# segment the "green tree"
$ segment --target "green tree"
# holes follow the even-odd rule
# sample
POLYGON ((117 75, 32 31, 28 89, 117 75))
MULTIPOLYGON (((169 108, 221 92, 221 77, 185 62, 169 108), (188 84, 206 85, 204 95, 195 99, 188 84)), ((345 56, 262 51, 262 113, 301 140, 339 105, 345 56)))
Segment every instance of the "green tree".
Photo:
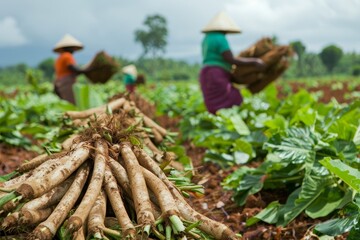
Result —
POLYGON ((54 74, 54 59, 52 58, 47 58, 38 64, 37 68, 43 72, 44 76, 48 79, 52 79, 54 74))
POLYGON ((319 55, 322 62, 325 66, 330 74, 331 72, 332 74, 333 70, 340 60, 343 54, 343 53, 342 49, 334 45, 329 45, 323 49, 319 55))
POLYGON ((149 54, 153 55, 151 57, 156 57, 159 52, 165 52, 165 48, 167 44, 167 38, 168 32, 166 19, 160 15, 156 14, 147 17, 143 23, 147 29, 140 29, 135 31, 135 41, 141 43, 143 47, 143 52, 142 56, 149 54))
POLYGON ((303 63, 304 59, 303 57, 305 53, 306 49, 305 45, 300 41, 293 41, 295 42, 291 42, 290 44, 295 52, 298 58, 297 63, 298 70, 298 74, 299 76, 303 76, 303 63))

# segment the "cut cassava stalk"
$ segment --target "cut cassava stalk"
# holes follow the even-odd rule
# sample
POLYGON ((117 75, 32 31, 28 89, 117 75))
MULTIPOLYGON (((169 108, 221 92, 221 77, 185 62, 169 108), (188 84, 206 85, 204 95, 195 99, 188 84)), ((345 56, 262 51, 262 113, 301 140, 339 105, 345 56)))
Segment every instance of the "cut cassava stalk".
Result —
POLYGON ((31 177, 17 189, 17 192, 21 194, 24 198, 31 199, 40 196, 46 192, 59 184, 70 176, 88 157, 90 152, 89 148, 86 145, 86 143, 81 143, 78 148, 71 152, 67 157, 68 159, 58 166, 52 171, 41 178, 35 178, 34 175, 31 177))
POLYGON ((105 169, 106 162, 109 157, 108 154, 108 147, 105 141, 101 139, 97 139, 95 143, 95 147, 96 149, 94 165, 93 171, 90 183, 84 196, 80 204, 77 208, 75 212, 69 219, 66 228, 72 233, 78 230, 83 224, 88 216, 91 209, 97 197, 101 190, 101 186, 103 181, 105 169))
POLYGON ((64 221, 68 214, 75 204, 80 195, 81 191, 84 186, 90 170, 89 164, 86 162, 77 170, 76 174, 75 179, 66 193, 50 216, 43 222, 38 225, 35 229, 32 234, 36 238, 43 239, 47 239, 51 240, 56 233, 60 226, 64 221))
POLYGON ((5 212, 9 212, 13 210, 19 205, 22 198, 22 196, 17 196, 17 197, 9 201, 2 206, 1 210, 3 210, 5 212))
POLYGON ((164 182, 171 192, 175 200, 179 210, 184 218, 190 221, 195 222, 199 221, 202 223, 198 226, 201 230, 213 236, 217 239, 232 240, 238 239, 234 232, 233 232, 225 225, 210 219, 192 209, 184 199, 180 192, 166 176, 160 168, 153 159, 146 154, 146 152, 141 149, 137 149, 134 151, 141 165, 153 173, 164 182))
POLYGON ((155 128, 164 138, 167 134, 167 130, 162 127, 155 122, 147 116, 144 114, 137 108, 135 106, 131 106, 129 102, 126 102, 123 107, 126 112, 133 111, 131 110, 135 111, 135 113, 142 117, 145 125, 146 126, 150 128, 155 128))
POLYGON ((83 111, 69 111, 64 114, 72 119, 78 119, 87 118, 95 114, 104 113, 106 112, 107 108, 111 109, 112 111, 116 109, 121 107, 126 101, 127 100, 123 98, 119 98, 107 104, 94 108, 83 111))
POLYGON ((105 189, 110 201, 113 210, 117 218, 122 230, 123 236, 123 237, 133 239, 137 238, 136 237, 136 231, 134 226, 132 223, 131 219, 129 217, 124 204, 122 200, 121 196, 116 180, 113 175, 111 171, 110 167, 107 166, 105 172, 105 189))
POLYGON ((10 228, 14 226, 18 223, 18 220, 20 216, 19 212, 16 212, 12 213, 4 218, 2 224, 1 223, 1 228, 6 230, 6 229, 10 228))
POLYGON ((155 222, 153 211, 151 205, 149 196, 144 177, 142 173, 142 169, 138 162, 136 157, 132 151, 129 145, 124 142, 121 146, 121 156, 124 161, 126 170, 127 171, 131 187, 133 200, 134 201, 137 217, 138 224, 143 225, 145 231, 155 222))

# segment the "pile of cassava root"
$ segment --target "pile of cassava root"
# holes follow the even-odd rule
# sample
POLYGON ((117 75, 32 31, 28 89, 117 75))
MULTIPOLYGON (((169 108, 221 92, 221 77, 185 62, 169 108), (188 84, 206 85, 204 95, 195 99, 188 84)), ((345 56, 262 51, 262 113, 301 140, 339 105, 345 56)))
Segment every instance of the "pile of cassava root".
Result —
POLYGON ((65 115, 82 130, 62 142, 62 152, 49 155, 44 154, 22 164, 7 181, 0 183, 0 211, 1 235, 13 235, 15 239, 178 239, 238 239, 235 233, 223 224, 212 220, 195 211, 186 201, 180 189, 167 176, 170 162, 177 157, 173 153, 162 151, 160 146, 170 133, 141 112, 132 102, 120 97, 103 106, 80 112, 66 112, 65 115))

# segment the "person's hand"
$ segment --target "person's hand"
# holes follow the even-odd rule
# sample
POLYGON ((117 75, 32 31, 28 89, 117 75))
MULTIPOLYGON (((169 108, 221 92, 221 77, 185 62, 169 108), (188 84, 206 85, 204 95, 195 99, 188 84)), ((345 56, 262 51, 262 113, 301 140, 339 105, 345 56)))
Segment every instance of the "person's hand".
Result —
POLYGON ((255 66, 258 71, 261 71, 265 69, 266 65, 262 59, 258 58, 254 60, 254 62, 255 66))

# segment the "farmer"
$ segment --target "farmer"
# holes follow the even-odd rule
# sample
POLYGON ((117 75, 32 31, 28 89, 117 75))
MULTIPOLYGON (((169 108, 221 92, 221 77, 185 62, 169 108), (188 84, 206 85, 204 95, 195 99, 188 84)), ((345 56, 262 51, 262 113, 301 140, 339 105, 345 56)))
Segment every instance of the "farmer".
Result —
POLYGON ((54 47, 53 51, 59 54, 58 58, 56 59, 55 66, 55 72, 56 78, 54 84, 54 90, 57 95, 62 99, 69 101, 71 103, 75 104, 74 94, 72 87, 76 80, 77 75, 85 72, 90 69, 83 70, 76 66, 76 62, 73 56, 73 52, 83 49, 83 44, 76 39, 72 35, 66 34, 54 47))
POLYGON ((135 66, 136 65, 130 64, 132 65, 128 65, 123 68, 122 71, 124 75, 123 74, 123 79, 126 89, 129 93, 133 93, 135 91, 137 75, 137 70, 135 66))
POLYGON ((239 90, 233 86, 231 81, 232 77, 231 70, 233 64, 237 66, 253 65, 260 70, 266 66, 261 59, 255 58, 234 58, 228 42, 226 38, 226 34, 231 33, 240 33, 240 29, 236 25, 233 20, 228 17, 225 12, 220 12, 214 17, 202 31, 205 35, 202 44, 203 67, 200 73, 200 83, 206 107, 209 112, 215 114, 217 110, 224 108, 229 108, 235 105, 240 105, 243 100, 239 90))

